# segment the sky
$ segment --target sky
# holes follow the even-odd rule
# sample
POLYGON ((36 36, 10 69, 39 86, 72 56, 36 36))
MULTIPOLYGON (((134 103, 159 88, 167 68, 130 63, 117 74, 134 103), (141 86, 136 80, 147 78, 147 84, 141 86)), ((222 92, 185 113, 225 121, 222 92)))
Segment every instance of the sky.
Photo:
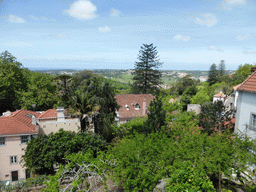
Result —
POLYGON ((225 60, 227 70, 236 70, 239 65, 247 63, 252 64, 256 61, 256 0, 153 0, 19 0, 0 0, 0 52, 9 51, 25 68, 84 69, 133 69, 142 45, 153 43, 157 48, 158 54, 163 70, 209 70, 210 65, 214 63, 218 65, 221 60, 225 60))

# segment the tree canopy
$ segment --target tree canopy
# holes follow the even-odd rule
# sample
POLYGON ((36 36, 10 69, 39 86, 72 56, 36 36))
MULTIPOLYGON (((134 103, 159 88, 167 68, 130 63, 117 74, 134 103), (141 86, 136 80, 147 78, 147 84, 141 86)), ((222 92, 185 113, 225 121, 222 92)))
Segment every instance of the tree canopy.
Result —
POLYGON ((158 53, 156 49, 157 48, 152 45, 154 44, 143 44, 143 46, 141 46, 141 50, 139 52, 138 58, 139 62, 135 62, 135 71, 133 72, 134 78, 133 76, 134 85, 133 83, 134 89, 134 93, 142 93, 144 94, 153 93, 161 83, 161 79, 162 75, 160 70, 157 69, 162 66, 162 64, 159 59, 158 53))

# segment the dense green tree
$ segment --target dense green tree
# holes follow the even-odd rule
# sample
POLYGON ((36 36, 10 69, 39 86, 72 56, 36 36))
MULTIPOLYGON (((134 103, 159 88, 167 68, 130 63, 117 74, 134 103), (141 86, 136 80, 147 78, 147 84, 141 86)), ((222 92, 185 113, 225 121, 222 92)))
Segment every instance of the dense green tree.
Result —
MULTIPOLYGON (((194 85, 196 85, 197 81, 196 83, 196 80, 192 79, 190 75, 186 75, 185 77, 180 78, 177 82, 175 86, 180 96, 181 95, 182 95, 185 90, 194 85)), ((190 88, 192 89, 194 88, 190 88)), ((192 91, 194 90, 190 90, 192 91)))
POLYGON ((1 113, 7 110, 11 110, 12 111, 20 108, 19 97, 22 91, 25 91, 27 88, 27 84, 26 79, 23 74, 21 66, 22 66, 18 61, 17 63, 16 58, 6 51, 6 52, 2 53, 0 59, 0 111, 1 113))
POLYGON ((251 70, 252 67, 256 67, 256 65, 246 64, 242 65, 240 65, 238 69, 238 70, 235 71, 234 74, 233 73, 231 77, 232 83, 233 85, 237 85, 241 83, 246 79, 247 79, 250 74, 252 73, 251 70))
POLYGON ((71 101, 70 97, 73 96, 72 91, 73 91, 71 87, 72 87, 71 80, 72 80, 72 76, 65 74, 61 74, 63 75, 58 75, 54 78, 57 84, 58 89, 59 101, 59 105, 60 105, 66 108, 69 108, 72 103, 72 99, 71 101))
POLYGON ((74 74, 72 78, 72 85, 74 86, 75 90, 82 82, 87 80, 90 79, 95 76, 92 72, 93 71, 87 70, 82 70, 84 71, 80 71, 74 74))
POLYGON ((102 78, 98 77, 94 77, 83 82, 80 86, 76 92, 76 108, 80 110, 81 114, 81 132, 85 131, 88 127, 90 118, 93 119, 95 132, 101 135, 109 141, 113 138, 112 130, 108 130, 111 128, 110 124, 114 123, 116 114, 114 113, 118 110, 118 106, 116 101, 114 97, 115 95, 115 88, 106 80, 102 78))
POLYGON ((202 105, 207 103, 211 101, 211 100, 210 96, 209 96, 207 91, 203 89, 202 89, 195 94, 197 95, 194 95, 191 99, 191 104, 198 104, 202 105))
POLYGON ((133 92, 136 93, 142 93, 144 94, 153 93, 161 83, 161 76, 162 78, 161 71, 157 69, 162 66, 162 64, 159 60, 158 53, 155 47, 151 44, 147 45, 148 44, 143 44, 143 46, 141 46, 141 50, 139 52, 138 58, 139 62, 135 62, 135 70, 133 73, 134 77, 133 78, 134 83, 133 84, 134 89, 133 92))
POLYGON ((33 138, 29 141, 25 150, 25 155, 22 156, 22 161, 25 167, 35 171, 38 174, 50 174, 54 173, 54 165, 58 166, 58 165, 66 163, 65 159, 62 159, 66 156, 73 153, 77 153, 80 151, 84 153, 88 150, 92 150, 95 154, 106 147, 106 142, 99 136, 95 134, 89 133, 76 133, 69 131, 65 131, 61 129, 56 133, 51 133, 48 135, 40 135, 35 138, 33 138))
POLYGON ((53 76, 46 73, 38 72, 34 72, 27 69, 25 69, 24 71, 23 69, 23 74, 27 81, 27 90, 22 91, 18 100, 20 104, 21 108, 31 110, 47 110, 54 107, 58 102, 57 92, 57 88, 55 84, 54 83, 54 78, 53 76), (35 108, 32 107, 32 104, 36 104, 35 108))
POLYGON ((18 67, 22 67, 22 64, 16 60, 18 59, 12 55, 12 54, 7 51, 3 51, 5 52, 2 52, 0 57, 3 63, 7 64, 8 63, 12 63, 18 66, 18 67))
POLYGON ((233 127, 230 121, 232 116, 233 110, 231 110, 227 111, 222 101, 217 101, 213 103, 208 103, 201 106, 201 111, 199 115, 199 125, 203 128, 202 132, 204 132, 210 135, 215 132, 222 132, 229 128, 226 123, 229 122, 229 125, 232 129, 233 127))
POLYGON ((208 78, 207 82, 208 81, 210 86, 218 81, 218 78, 219 76, 216 64, 213 63, 210 67, 208 78))
POLYGON ((218 67, 220 77, 221 76, 222 76, 226 74, 225 67, 225 61, 223 60, 222 59, 218 67))
POLYGON ((183 94, 180 99, 180 102, 182 106, 183 110, 183 111, 187 111, 187 105, 191 103, 191 96, 186 94, 183 94))
POLYGON ((166 113, 164 109, 163 108, 162 98, 161 98, 158 93, 155 98, 150 103, 148 115, 148 117, 145 124, 145 133, 147 134, 155 132, 159 132, 162 130, 162 126, 165 126, 166 124, 165 120, 166 116, 166 113))

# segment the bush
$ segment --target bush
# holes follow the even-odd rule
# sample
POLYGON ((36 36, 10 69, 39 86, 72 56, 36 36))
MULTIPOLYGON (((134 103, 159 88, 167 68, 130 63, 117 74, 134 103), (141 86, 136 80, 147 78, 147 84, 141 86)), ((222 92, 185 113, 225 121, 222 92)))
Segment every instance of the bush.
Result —
POLYGON ((175 171, 171 176, 171 177, 167 183, 166 187, 166 191, 169 192, 174 192, 172 191, 181 192, 187 191, 192 192, 196 192, 200 191, 209 192, 213 192, 217 191, 214 188, 213 184, 210 180, 205 172, 205 170, 194 167, 190 161, 188 161, 183 164, 183 166, 176 170, 175 171))

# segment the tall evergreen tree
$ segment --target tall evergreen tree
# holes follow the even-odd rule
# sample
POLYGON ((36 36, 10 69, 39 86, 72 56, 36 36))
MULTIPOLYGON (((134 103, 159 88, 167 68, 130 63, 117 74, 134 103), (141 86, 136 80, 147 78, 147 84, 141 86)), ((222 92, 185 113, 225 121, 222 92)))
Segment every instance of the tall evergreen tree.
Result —
POLYGON ((134 89, 133 93, 141 93, 145 94, 152 93, 156 90, 157 86, 160 85, 162 75, 158 68, 162 66, 162 64, 159 60, 158 53, 155 47, 151 44, 147 45, 148 44, 143 44, 143 46, 141 46, 141 50, 139 52, 138 58, 139 62, 135 62, 135 70, 133 74, 134 75, 133 79, 134 83, 133 85, 134 89))
POLYGON ((218 73, 216 64, 213 63, 210 67, 208 78, 208 80, 206 81, 208 81, 210 86, 216 83, 218 79, 218 73))
POLYGON ((220 77, 221 76, 225 75, 225 60, 221 60, 221 61, 218 67, 220 77))

